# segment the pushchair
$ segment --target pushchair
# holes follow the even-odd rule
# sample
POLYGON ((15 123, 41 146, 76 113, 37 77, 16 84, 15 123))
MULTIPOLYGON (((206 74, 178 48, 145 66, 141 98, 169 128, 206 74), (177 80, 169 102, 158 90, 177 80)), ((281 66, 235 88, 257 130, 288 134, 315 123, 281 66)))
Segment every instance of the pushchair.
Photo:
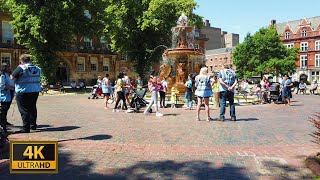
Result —
MULTIPOLYGON (((132 95, 133 95, 132 99, 130 103, 130 107, 134 109, 134 112, 139 112, 139 111, 142 107, 146 107, 149 103, 144 99, 145 93, 146 95, 146 90, 144 89, 140 90, 134 89, 132 91, 132 95)), ((149 111, 151 114, 152 110, 152 109, 150 109, 149 111)))
POLYGON ((276 104, 282 103, 282 97, 280 89, 280 84, 278 83, 273 83, 270 87, 270 94, 269 96, 270 102, 274 102, 276 104))
POLYGON ((92 88, 92 89, 88 97, 88 99, 98 99, 98 90, 99 86, 98 85, 94 85, 92 88))

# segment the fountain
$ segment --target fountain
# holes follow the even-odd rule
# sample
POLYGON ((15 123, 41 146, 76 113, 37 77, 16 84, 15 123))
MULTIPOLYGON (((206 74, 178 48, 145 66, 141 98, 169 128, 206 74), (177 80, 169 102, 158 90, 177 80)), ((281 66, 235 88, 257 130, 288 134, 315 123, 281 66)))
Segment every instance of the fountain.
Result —
POLYGON ((181 93, 185 93, 185 88, 184 84, 187 78, 188 74, 198 74, 201 67, 205 65, 204 62, 205 57, 204 54, 194 47, 195 28, 191 26, 188 26, 188 20, 186 15, 182 14, 179 18, 177 22, 177 26, 172 28, 172 48, 166 50, 163 54, 163 60, 160 67, 160 78, 163 79, 164 77, 167 78, 169 91, 171 91, 171 87, 173 86, 181 93))

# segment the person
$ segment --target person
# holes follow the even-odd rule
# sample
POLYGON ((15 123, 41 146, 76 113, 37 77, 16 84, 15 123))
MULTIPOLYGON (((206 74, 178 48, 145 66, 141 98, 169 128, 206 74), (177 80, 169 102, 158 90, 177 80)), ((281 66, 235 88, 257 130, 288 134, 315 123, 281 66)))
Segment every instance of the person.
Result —
POLYGON ((40 80, 41 70, 37 65, 32 64, 31 60, 31 56, 26 54, 22 54, 19 59, 21 64, 12 72, 11 79, 15 80, 15 85, 16 99, 19 111, 22 117, 23 125, 22 129, 15 133, 28 133, 32 130, 37 130, 37 109, 36 105, 40 90, 40 80))
POLYGON ((260 81, 261 87, 264 87, 266 84, 266 80, 267 80, 266 76, 262 76, 262 80, 260 81))
POLYGON ((198 100, 197 107, 197 113, 196 120, 200 121, 200 120, 199 116, 202 103, 204 100, 205 108, 205 109, 207 113, 207 121, 209 121, 213 120, 210 116, 209 101, 209 97, 211 97, 213 93, 212 92, 212 81, 210 76, 208 76, 208 69, 207 67, 203 67, 200 69, 200 73, 195 78, 195 84, 196 88, 195 95, 196 95, 198 100))
POLYGON ((73 80, 70 84, 71 88, 74 90, 78 89, 77 88, 77 83, 74 81, 73 80))
POLYGON ((291 88, 293 85, 292 81, 290 80, 292 79, 289 79, 288 75, 284 75, 282 83, 282 97, 285 104, 286 105, 290 106, 291 105, 290 102, 290 98, 292 98, 291 88))
POLYGON ((124 84, 123 89, 124 87, 124 92, 125 98, 128 104, 130 105, 130 101, 129 97, 131 89, 131 84, 130 79, 127 75, 126 72, 123 72, 123 78, 124 84))
POLYGON ((120 111, 116 108, 118 108, 118 105, 120 101, 121 99, 123 104, 125 110, 126 110, 127 113, 131 112, 131 110, 127 108, 124 92, 124 85, 125 87, 123 79, 124 76, 122 72, 121 71, 118 75, 118 78, 116 82, 116 87, 115 91, 117 94, 117 99, 114 107, 113 112, 118 112, 120 111))
POLYGON ((220 115, 218 119, 218 120, 223 121, 225 120, 225 110, 226 102, 228 99, 230 106, 230 113, 231 119, 232 121, 236 121, 236 115, 234 101, 234 95, 235 87, 237 83, 236 75, 234 71, 227 65, 225 64, 223 69, 219 71, 219 79, 220 87, 219 85, 220 97, 220 115))
POLYGON ((163 87, 159 89, 160 99, 160 108, 164 108, 166 107, 165 104, 165 98, 168 84, 166 80, 166 78, 162 78, 164 79, 159 83, 161 83, 161 87, 163 87))
POLYGON ((176 108, 175 103, 176 105, 177 99, 177 94, 180 92, 173 86, 171 89, 171 99, 170 97, 171 104, 171 108, 176 108))
POLYGON ((136 89, 141 90, 143 86, 143 81, 142 81, 140 76, 138 76, 136 82, 136 89))
POLYGON ((102 91, 102 77, 100 76, 99 75, 96 83, 97 86, 98 84, 97 92, 97 94, 100 98, 103 92, 102 91))
POLYGON ((0 73, 1 74, 0 79, 0 100, 1 104, 0 111, 0 124, 2 128, 5 133, 7 132, 7 125, 11 125, 11 124, 7 122, 7 113, 10 107, 11 101, 12 103, 13 93, 11 93, 11 91, 14 87, 12 84, 9 74, 10 70, 10 65, 9 68, 7 64, 3 64, 2 66, 2 70, 0 73))
POLYGON ((310 94, 316 94, 314 93, 317 89, 318 85, 316 80, 312 83, 310 91, 310 94))
POLYGON ((215 83, 213 84, 214 100, 214 109, 218 109, 220 104, 220 100, 219 87, 220 83, 219 85, 218 77, 216 75, 214 78, 215 83))
POLYGON ((192 110, 193 104, 193 84, 191 74, 190 75, 189 73, 188 78, 185 84, 186 88, 185 96, 186 104, 186 110, 192 110))
POLYGON ((164 115, 163 114, 159 112, 158 105, 158 82, 159 84, 158 78, 152 75, 151 74, 148 82, 148 86, 149 90, 151 93, 151 101, 145 110, 144 113, 146 115, 150 114, 149 111, 151 108, 154 103, 156 107, 156 116, 160 117, 164 115))
POLYGON ((79 86, 80 89, 84 89, 82 88, 86 89, 86 86, 84 82, 82 81, 80 81, 79 86))
POLYGON ((104 78, 102 79, 101 83, 102 93, 104 94, 105 104, 105 108, 106 110, 109 109, 108 105, 108 101, 110 97, 110 94, 112 94, 111 84, 109 78, 109 74, 106 74, 104 78))
POLYGON ((262 89, 261 84, 258 84, 256 89, 257 99, 258 97, 258 102, 262 104, 262 89))
MULTIPOLYGON (((10 64, 3 63, 2 73, 3 72, 4 72, 6 80, 8 84, 8 89, 9 87, 11 97, 11 101, 9 103, 8 108, 9 110, 12 103, 13 98, 14 100, 15 90, 15 86, 14 81, 10 78, 11 74, 11 68, 10 64)), ((9 123, 6 119, 6 125, 11 125, 13 124, 9 123)))
POLYGON ((241 92, 243 94, 246 96, 246 95, 250 94, 250 89, 249 85, 248 80, 244 80, 244 81, 241 88, 242 89, 241 92))
POLYGON ((299 89, 297 92, 297 94, 302 91, 304 95, 305 93, 306 95, 306 87, 307 89, 306 82, 305 84, 303 80, 302 80, 299 85, 298 89, 299 89))

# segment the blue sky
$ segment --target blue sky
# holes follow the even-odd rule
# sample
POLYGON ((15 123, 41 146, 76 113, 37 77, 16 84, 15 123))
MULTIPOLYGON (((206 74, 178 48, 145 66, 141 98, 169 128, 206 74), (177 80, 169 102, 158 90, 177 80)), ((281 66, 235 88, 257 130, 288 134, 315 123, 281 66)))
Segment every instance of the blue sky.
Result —
POLYGON ((196 13, 204 17, 204 19, 209 19, 212 27, 217 27, 222 28, 223 31, 227 31, 229 33, 235 33, 240 34, 240 42, 242 42, 245 35, 249 32, 252 34, 254 33, 262 27, 267 26, 270 24, 271 19, 276 19, 277 23, 285 22, 289 21, 318 16, 320 16, 320 0, 307 0, 309 1, 301 0, 224 0, 195 0, 199 6, 195 12, 196 13))

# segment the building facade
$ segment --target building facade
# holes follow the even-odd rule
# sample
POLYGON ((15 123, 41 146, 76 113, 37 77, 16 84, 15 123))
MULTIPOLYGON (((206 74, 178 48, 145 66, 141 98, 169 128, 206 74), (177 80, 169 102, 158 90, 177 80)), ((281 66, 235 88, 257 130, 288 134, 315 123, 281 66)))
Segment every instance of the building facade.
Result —
POLYGON ((271 24, 275 24, 278 32, 281 36, 281 39, 285 45, 289 48, 297 47, 301 50, 298 56, 299 61, 296 62, 296 72, 292 76, 293 81, 298 81, 302 80, 312 82, 316 79, 319 83, 320 77, 320 16, 317 17, 309 18, 281 23, 277 24, 275 20, 272 20, 271 24))
MULTIPOLYGON (((232 48, 218 48, 220 49, 208 50, 206 52, 206 66, 208 67, 208 71, 210 75, 214 75, 218 73, 223 67, 224 64, 228 64, 232 66, 233 62, 232 61, 232 54, 234 49, 232 48)), ((234 69, 235 69, 235 67, 231 67, 234 69)))
MULTIPOLYGON (((112 52, 106 41, 101 38, 93 37, 93 39, 81 37, 74 37, 74 42, 71 47, 66 48, 65 52, 59 52, 63 60, 59 60, 57 70, 55 75, 57 80, 65 84, 69 84, 69 82, 76 81, 76 82, 83 81, 87 84, 90 85, 96 82, 98 76, 104 76, 108 73, 111 78, 115 78, 117 73, 121 71, 126 71, 129 75, 133 75, 133 70, 127 60, 120 55, 112 52)), ((4 63, 11 65, 11 68, 15 68, 19 63, 19 57, 22 53, 26 53, 28 50, 17 44, 14 38, 14 31, 10 23, 11 15, 0 11, 0 19, 1 23, 0 32, 0 53, 1 57, 0 66, 4 63)))
POLYGON ((221 28, 211 27, 209 20, 205 20, 203 28, 201 29, 201 33, 203 34, 209 39, 206 44, 206 50, 209 50, 223 48, 231 48, 239 44, 239 34, 229 33, 225 32, 227 31, 222 31, 221 28))

